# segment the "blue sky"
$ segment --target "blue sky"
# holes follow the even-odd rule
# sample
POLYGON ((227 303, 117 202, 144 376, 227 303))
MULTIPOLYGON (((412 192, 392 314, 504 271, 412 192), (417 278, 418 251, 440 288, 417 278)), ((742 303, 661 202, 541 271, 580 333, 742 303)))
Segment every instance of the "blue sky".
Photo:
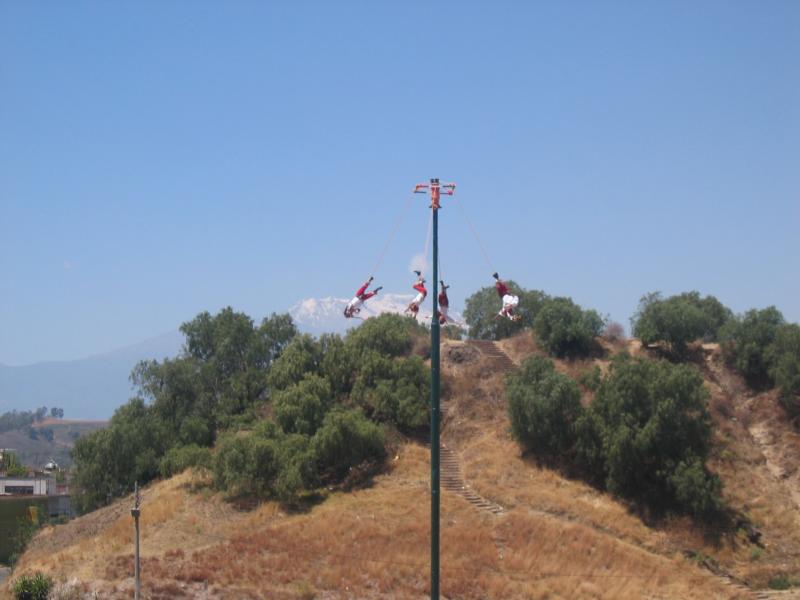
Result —
MULTIPOLYGON (((414 184, 433 176, 458 182, 457 202, 462 203, 500 273, 528 287, 570 297, 627 325, 640 295, 651 290, 711 292, 736 311, 775 304, 792 321, 800 320, 800 287, 796 264, 800 255, 800 3, 794 2, 195 2, 85 3, 7 1, 0 4, 0 364, 80 357, 122 346, 172 330, 198 312, 231 305, 258 319, 306 297, 349 296, 371 270, 414 184)), ((441 211, 442 261, 454 306, 489 280, 491 271, 456 207, 441 211)), ((389 291, 407 292, 409 259, 423 249, 427 216, 421 195, 413 205, 375 278, 389 291)))

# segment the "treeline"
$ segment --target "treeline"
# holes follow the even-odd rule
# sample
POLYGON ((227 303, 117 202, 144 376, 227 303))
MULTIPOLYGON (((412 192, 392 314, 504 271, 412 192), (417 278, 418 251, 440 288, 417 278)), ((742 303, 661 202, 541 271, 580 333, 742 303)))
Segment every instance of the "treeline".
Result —
POLYGON ((661 342, 678 359, 685 357, 688 343, 699 339, 719 342, 726 361, 742 375, 752 387, 763 389, 777 386, 780 390, 782 402, 793 417, 800 413, 800 325, 786 322, 780 311, 773 306, 763 309, 752 309, 741 315, 736 315, 711 295, 702 299, 696 291, 664 298, 657 294, 648 294, 641 299, 638 310, 632 321, 632 333, 646 344, 661 342))
POLYGON ((421 356, 427 353, 423 328, 408 319, 390 314, 369 320, 346 336, 324 335, 318 339, 299 334, 288 315, 273 315, 258 326, 246 315, 228 308, 213 316, 204 312, 180 328, 186 339, 182 355, 172 360, 142 362, 134 370, 131 377, 138 395, 116 411, 107 428, 78 439, 73 452, 76 468, 74 481, 80 492, 79 502, 82 510, 91 510, 130 490, 136 480, 142 485, 160 475, 169 476, 189 466, 205 466, 213 472, 214 486, 232 495, 240 494, 293 500, 306 491, 347 478, 355 466, 380 464, 384 460, 387 429, 411 433, 424 428, 428 420, 426 393, 430 380, 421 356))
MULTIPOLYGON (((32 411, 19 411, 13 410, 0 415, 0 433, 15 430, 25 430, 35 423, 42 421, 48 417, 48 408, 44 406, 32 411)), ((63 408, 54 407, 49 410, 49 416, 56 418, 63 418, 64 414, 63 408)))
MULTIPOLYGON (((800 416, 800 325, 787 322, 777 308, 753 309, 737 316, 714 296, 701 296, 696 290, 666 297, 657 292, 647 294, 640 299, 638 308, 631 320, 631 333, 645 345, 660 345, 664 356, 675 362, 686 362, 689 358, 689 344, 696 341, 719 342, 728 364, 742 374, 750 385, 762 389, 775 386, 780 389, 782 402, 792 416, 800 416)), ((524 289, 514 282, 508 282, 509 287, 520 299, 518 312, 523 318, 516 322, 496 318, 499 302, 494 287, 482 288, 467 299, 464 315, 470 337, 478 339, 502 339, 525 329, 532 330, 538 343, 552 355, 561 358, 587 356, 597 349, 595 339, 600 333, 622 328, 601 317, 595 310, 581 308, 569 298, 552 297, 541 291, 524 289)))

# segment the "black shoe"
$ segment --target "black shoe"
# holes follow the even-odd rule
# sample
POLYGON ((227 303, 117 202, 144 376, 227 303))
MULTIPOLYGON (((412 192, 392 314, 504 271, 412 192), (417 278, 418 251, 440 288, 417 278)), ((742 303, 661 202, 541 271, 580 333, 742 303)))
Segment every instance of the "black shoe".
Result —
POLYGON ((382 288, 383 290, 383 286, 378 286, 380 287, 375 288, 374 292, 377 294, 382 288))
POLYGON ((417 270, 412 271, 419 277, 420 275, 421 277, 421 271, 417 270))
POLYGON ((370 276, 368 280, 370 282, 372 282, 374 278, 374 276, 370 276))
POLYGON ((494 277, 492 278, 499 279, 499 276, 497 272, 494 272, 492 276, 494 277))

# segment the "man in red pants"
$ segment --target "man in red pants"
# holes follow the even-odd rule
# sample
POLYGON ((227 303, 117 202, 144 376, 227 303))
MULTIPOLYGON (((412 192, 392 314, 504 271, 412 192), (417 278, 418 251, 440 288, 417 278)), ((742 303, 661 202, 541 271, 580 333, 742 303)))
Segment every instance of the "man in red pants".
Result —
POLYGON ((438 297, 439 311, 439 321, 440 325, 445 325, 448 320, 447 314, 449 307, 449 300, 447 294, 447 290, 450 286, 445 285, 443 281, 440 281, 442 291, 440 292, 438 297))
POLYGON ((409 304, 405 312, 416 318, 421 304, 427 296, 427 290, 424 285, 425 280, 422 276, 420 271, 413 271, 417 276, 417 282, 411 287, 418 292, 414 299, 409 304))
POLYGON ((493 275, 496 281, 495 286, 496 290, 502 301, 503 305, 497 316, 504 316, 513 321, 521 319, 521 315, 515 315, 513 311, 519 302, 519 297, 512 294, 511 293, 506 285, 499 277, 498 273, 494 272, 493 275))
POLYGON ((374 296, 383 288, 378 286, 373 292, 365 292, 373 280, 371 275, 368 280, 358 289, 355 296, 344 309, 344 316, 347 318, 351 318, 360 313, 361 308, 365 301, 374 296))

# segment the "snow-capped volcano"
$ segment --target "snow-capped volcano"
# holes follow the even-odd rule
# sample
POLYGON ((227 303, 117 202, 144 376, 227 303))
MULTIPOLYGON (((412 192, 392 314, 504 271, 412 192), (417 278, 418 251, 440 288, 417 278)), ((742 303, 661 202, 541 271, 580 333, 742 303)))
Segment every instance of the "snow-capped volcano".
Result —
MULTIPOLYGON (((324 298, 310 298, 299 301, 288 310, 296 324, 301 331, 314 334, 329 333, 342 333, 360 323, 360 319, 346 319, 343 315, 343 311, 350 299, 330 297, 324 298)), ((385 293, 374 297, 368 300, 362 308, 359 317, 364 319, 384 313, 403 314, 408 304, 413 298, 413 294, 401 294, 385 293)), ((431 314, 430 305, 430 298, 426 304, 419 310, 418 321, 430 323, 431 314)), ((450 315, 456 320, 461 321, 461 314, 451 310, 450 315)))

